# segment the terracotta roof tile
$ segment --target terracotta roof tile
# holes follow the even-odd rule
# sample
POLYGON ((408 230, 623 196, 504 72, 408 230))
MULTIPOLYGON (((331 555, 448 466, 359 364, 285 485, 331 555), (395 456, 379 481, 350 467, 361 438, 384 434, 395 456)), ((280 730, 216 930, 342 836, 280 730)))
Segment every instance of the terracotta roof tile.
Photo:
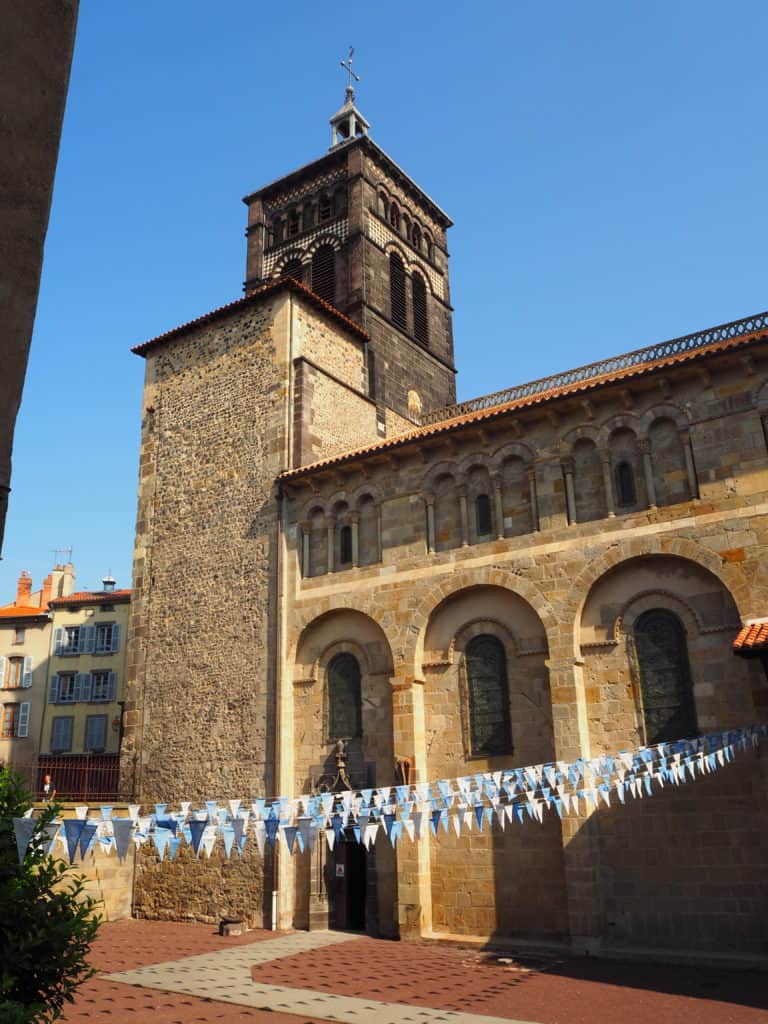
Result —
POLYGON ((132 592, 130 588, 121 590, 94 592, 86 591, 73 593, 67 596, 55 598, 50 602, 50 606, 65 606, 74 604, 103 603, 123 603, 130 600, 132 592))
POLYGON ((278 479, 287 480, 310 474, 324 468, 371 455, 455 430, 464 426, 494 419, 515 410, 542 404, 553 399, 591 390, 632 377, 640 376, 672 365, 676 365, 743 346, 765 337, 765 331, 757 331, 651 361, 629 367, 613 373, 598 376, 533 394, 513 401, 477 410, 449 419, 443 420, 355 449, 348 450, 307 465, 283 472, 278 479))
POLYGON ((38 607, 7 605, 0 608, 0 618, 20 618, 47 617, 47 609, 43 609, 38 607))
POLYGON ((742 627, 732 644, 734 653, 746 656, 768 653, 768 621, 747 624, 742 627))
POLYGON ((368 342, 369 336, 360 326, 317 295, 301 283, 290 277, 281 277, 262 286, 244 297, 217 308, 134 347, 130 351, 143 356, 157 346, 182 335, 193 328, 225 316, 230 312, 246 307, 257 300, 285 289, 293 291, 305 298, 318 309, 329 315, 364 340, 368 342))

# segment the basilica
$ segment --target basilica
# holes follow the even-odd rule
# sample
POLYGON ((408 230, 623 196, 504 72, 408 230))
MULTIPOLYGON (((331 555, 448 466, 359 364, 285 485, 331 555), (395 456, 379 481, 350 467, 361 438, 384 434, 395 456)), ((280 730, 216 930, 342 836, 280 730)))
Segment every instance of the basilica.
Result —
MULTIPOLYGON (((351 87, 331 123, 331 147, 317 159, 248 195, 245 296, 136 346, 146 363, 122 775, 124 786, 142 803, 321 792, 339 782, 372 789, 606 753, 767 721, 768 593, 768 314, 754 315, 457 404, 447 241, 451 218, 372 138, 351 87)), ((669 956, 748 956, 766 951, 768 897, 768 769, 758 750, 715 774, 627 806, 582 807, 517 829, 487 829, 365 848, 352 839, 295 855, 194 858, 189 850, 161 864, 149 845, 139 851, 133 910, 144 917, 210 920, 237 913, 257 926, 364 929, 375 936, 527 941, 592 952, 665 950, 669 956)))

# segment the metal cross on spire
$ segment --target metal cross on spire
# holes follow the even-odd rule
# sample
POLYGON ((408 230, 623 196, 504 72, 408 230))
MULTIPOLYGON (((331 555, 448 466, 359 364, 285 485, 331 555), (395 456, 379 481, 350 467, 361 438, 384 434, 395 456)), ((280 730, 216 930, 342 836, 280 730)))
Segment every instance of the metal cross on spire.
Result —
POLYGON ((360 76, 355 73, 352 68, 354 49, 351 45, 349 49, 348 59, 340 61, 340 65, 346 70, 348 76, 348 80, 346 88, 346 95, 349 100, 354 99, 354 87, 353 82, 360 82, 360 76))

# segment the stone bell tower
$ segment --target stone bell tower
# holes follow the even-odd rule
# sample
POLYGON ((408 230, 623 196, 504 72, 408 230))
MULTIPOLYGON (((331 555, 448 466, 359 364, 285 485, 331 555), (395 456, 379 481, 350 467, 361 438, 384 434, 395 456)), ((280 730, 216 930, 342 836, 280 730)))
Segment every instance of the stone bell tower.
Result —
POLYGON ((248 208, 246 294, 278 276, 293 276, 362 327, 370 337, 367 359, 367 386, 370 397, 404 416, 413 415, 413 394, 409 411, 409 393, 415 392, 423 412, 455 402, 455 376, 446 231, 453 224, 446 214, 369 136, 370 125, 356 105, 351 60, 342 63, 349 76, 344 105, 331 117, 331 146, 325 155, 244 197, 248 208))

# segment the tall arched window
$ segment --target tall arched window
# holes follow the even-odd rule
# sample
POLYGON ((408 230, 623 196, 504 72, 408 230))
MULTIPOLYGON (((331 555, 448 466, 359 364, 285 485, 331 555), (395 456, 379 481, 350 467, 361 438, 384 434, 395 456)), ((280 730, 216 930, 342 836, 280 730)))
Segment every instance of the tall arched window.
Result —
POLYGON ((332 204, 331 199, 327 193, 322 193, 319 198, 318 208, 319 222, 322 223, 331 219, 332 215, 332 204))
POLYGON ((406 287, 405 270, 403 262, 399 255, 393 252, 390 256, 390 281, 391 315, 392 322, 397 326, 403 329, 407 328, 406 299, 406 287))
POLYGON ((400 229, 400 214, 397 206, 393 201, 389 208, 389 220, 390 224, 398 233, 400 229))
POLYGON ((486 493, 477 494, 476 501, 476 532, 479 537, 487 536, 492 533, 491 506, 489 497, 486 493))
POLYGON ((362 736, 361 692, 361 673, 358 661, 352 654, 342 653, 335 656, 328 666, 327 675, 328 739, 332 741, 362 736))
POLYGON ((348 525, 344 525, 340 528, 339 539, 339 560, 341 565, 349 565, 352 561, 352 528, 348 525))
POLYGON ((418 225, 414 223, 412 230, 411 239, 411 243, 416 250, 421 250, 421 246, 422 238, 421 231, 418 225))
POLYGON ((312 290, 321 298, 330 304, 335 304, 336 293, 335 270, 335 252, 331 244, 325 244, 318 247, 312 258, 311 272, 312 290))
POLYGON ((663 609, 652 609, 639 616, 634 628, 634 635, 640 681, 645 738, 647 745, 690 737, 698 732, 696 721, 685 631, 680 619, 673 613, 663 609))
POLYGON ((300 258, 294 257, 286 263, 282 271, 282 276, 287 277, 291 277, 300 282, 303 280, 303 268, 300 258))
POLYGON ((491 635, 484 634, 473 638, 467 645, 465 655, 467 687, 468 736, 470 756, 482 757, 508 753, 512 751, 512 742, 509 712, 509 699, 506 668, 506 656, 501 640, 491 635))
POLYGON ((411 278, 412 286, 413 322, 414 334, 417 340, 426 346, 429 338, 428 321, 427 291, 425 282, 421 275, 414 271, 411 278))
POLYGON ((614 471, 617 503, 619 507, 626 507, 635 505, 637 500, 633 468, 628 461, 620 461, 615 467, 614 471))
POLYGON ((283 241, 283 221, 281 216, 277 216, 273 219, 272 226, 272 240, 273 244, 278 244, 283 241))

